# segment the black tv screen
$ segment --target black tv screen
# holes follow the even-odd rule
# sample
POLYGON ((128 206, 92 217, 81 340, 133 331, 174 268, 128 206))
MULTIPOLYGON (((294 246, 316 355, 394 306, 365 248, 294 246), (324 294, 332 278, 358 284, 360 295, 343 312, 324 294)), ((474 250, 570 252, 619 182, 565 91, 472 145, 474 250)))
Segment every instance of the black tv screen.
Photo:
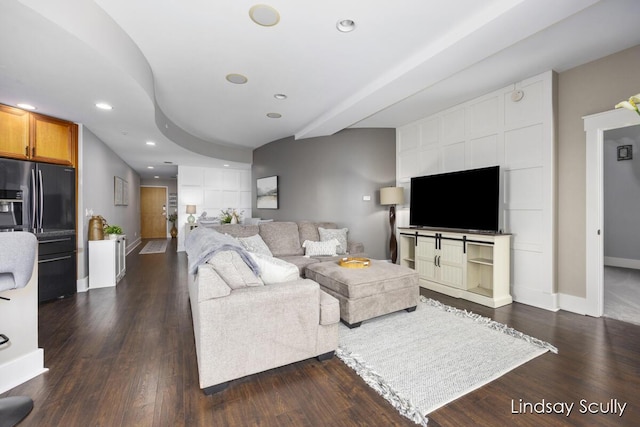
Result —
POLYGON ((500 171, 498 166, 411 178, 410 221, 410 226, 421 227, 447 228, 480 231, 499 232, 500 171))

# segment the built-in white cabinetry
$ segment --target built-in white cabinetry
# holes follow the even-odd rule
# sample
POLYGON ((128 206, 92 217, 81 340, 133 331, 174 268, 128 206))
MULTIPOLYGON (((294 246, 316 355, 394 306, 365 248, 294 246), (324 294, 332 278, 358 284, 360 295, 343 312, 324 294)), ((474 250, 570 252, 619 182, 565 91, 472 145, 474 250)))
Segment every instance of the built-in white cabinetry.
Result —
POLYGON ((126 270, 126 235, 119 235, 117 239, 109 240, 95 240, 89 241, 89 288, 113 287, 124 277, 126 270))
POLYGON ((460 233, 445 231, 409 228, 400 228, 400 265, 415 269, 419 274, 419 282, 422 287, 455 297, 462 298, 491 307, 499 307, 513 302, 510 292, 510 235, 502 234, 484 234, 460 233))

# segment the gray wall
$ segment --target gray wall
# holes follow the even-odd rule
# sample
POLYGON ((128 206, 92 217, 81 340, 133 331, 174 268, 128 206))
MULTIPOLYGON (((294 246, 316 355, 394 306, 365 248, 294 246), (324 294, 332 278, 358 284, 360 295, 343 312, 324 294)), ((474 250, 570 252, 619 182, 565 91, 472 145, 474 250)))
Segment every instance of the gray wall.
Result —
POLYGON ((559 74, 558 79, 558 204, 558 257, 558 292, 565 294, 584 298, 586 294, 586 191, 593 191, 586 188, 586 136, 582 117, 592 114, 612 110, 615 104, 630 97, 640 91, 640 45, 566 71, 559 74))
POLYGON ((297 140, 291 137, 269 143, 254 150, 252 170, 253 192, 252 211, 254 217, 284 221, 295 220, 334 221, 341 227, 349 227, 349 240, 364 242, 366 254, 375 259, 388 259, 389 226, 388 207, 379 205, 379 188, 395 185, 395 129, 348 129, 331 136, 297 140), (255 198, 255 179, 274 175, 278 175, 279 191, 279 210, 257 209, 255 198), (363 196, 371 196, 371 201, 363 201, 363 196))
POLYGON ((604 256, 632 260, 640 260, 640 218, 638 214, 640 210, 640 149, 640 125, 607 131, 604 134, 604 155, 603 159, 604 177, 604 256), (617 161, 617 147, 621 145, 632 145, 633 156, 631 160, 617 161))
MULTIPOLYGON (((122 226, 128 240, 127 244, 130 248, 140 237, 140 215, 139 194, 140 178, 138 174, 87 128, 83 126, 82 135, 81 164, 80 173, 82 202, 80 204, 83 210, 91 209, 94 215, 101 215, 107 220, 109 224, 122 226), (114 179, 115 175, 127 181, 129 196, 129 204, 125 206, 114 206, 114 179)), ((89 218, 82 211, 78 218, 78 226, 83 228, 84 241, 82 248, 87 248, 87 234, 89 218)), ((80 280, 88 275, 88 262, 87 251, 83 250, 84 255, 79 261, 78 276, 80 280)))

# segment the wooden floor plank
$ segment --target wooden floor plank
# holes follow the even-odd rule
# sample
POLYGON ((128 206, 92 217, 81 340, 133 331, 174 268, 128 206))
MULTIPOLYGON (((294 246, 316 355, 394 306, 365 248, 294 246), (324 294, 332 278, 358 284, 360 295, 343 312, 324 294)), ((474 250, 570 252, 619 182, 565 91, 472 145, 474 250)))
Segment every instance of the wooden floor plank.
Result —
MULTIPOLYGON (((323 362, 311 359, 234 381, 225 391, 208 397, 199 389, 193 331, 186 281, 187 262, 185 254, 176 252, 176 241, 172 240, 165 254, 136 255, 142 245, 127 257, 127 274, 116 288, 97 289, 68 298, 39 305, 39 344, 45 351, 45 364, 49 371, 9 391, 1 396, 28 395, 34 399, 34 409, 19 427, 64 425, 69 426, 409 426, 416 425, 403 417, 338 358, 323 362)), ((480 426, 514 425, 527 426, 640 426, 640 403, 636 395, 640 387, 640 327, 611 319, 587 317, 561 311, 555 313, 516 303, 495 310, 425 290, 423 294, 445 303, 486 316, 558 346, 560 354, 544 354, 485 386, 429 414, 430 427, 471 425, 480 426), (511 405, 519 399, 531 402, 574 402, 576 407, 570 417, 553 414, 512 414, 511 405), (579 414, 577 406, 582 398, 590 402, 605 402, 615 399, 629 404, 622 418, 611 414, 579 414)))

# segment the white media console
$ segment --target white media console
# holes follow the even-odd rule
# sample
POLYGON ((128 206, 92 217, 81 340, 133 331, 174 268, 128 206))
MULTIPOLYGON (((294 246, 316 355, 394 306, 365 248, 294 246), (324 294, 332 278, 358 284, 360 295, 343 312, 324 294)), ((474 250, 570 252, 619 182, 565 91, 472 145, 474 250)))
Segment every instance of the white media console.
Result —
POLYGON ((446 230, 400 227, 399 231, 400 235, 400 265, 415 269, 419 274, 419 283, 422 287, 455 297, 461 298, 494 308, 512 303, 510 291, 510 234, 481 234, 469 232, 454 232, 446 230))

